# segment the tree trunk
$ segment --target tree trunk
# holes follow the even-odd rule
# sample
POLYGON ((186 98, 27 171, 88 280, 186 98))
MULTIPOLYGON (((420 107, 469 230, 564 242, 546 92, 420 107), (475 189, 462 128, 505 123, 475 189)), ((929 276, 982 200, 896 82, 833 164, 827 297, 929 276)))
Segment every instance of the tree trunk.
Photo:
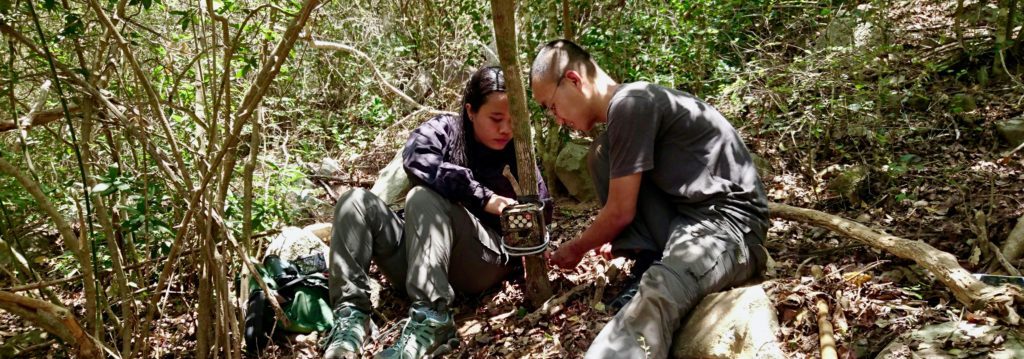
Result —
MULTIPOLYGON (((537 181, 535 173, 536 165, 533 152, 532 129, 526 101, 526 94, 522 79, 522 73, 518 58, 518 45, 515 27, 515 2, 511 0, 491 0, 495 36, 506 84, 506 89, 510 104, 512 118, 518 168, 518 179, 522 189, 521 196, 535 196, 538 191, 537 181)), ((527 286, 526 290, 529 301, 534 307, 540 307, 553 294, 547 275, 547 267, 542 257, 534 255, 525 257, 525 265, 527 286)), ((539 245, 542 238, 534 238, 532 243, 512 243, 513 246, 529 247, 539 245)))
POLYGON ((570 0, 562 0, 562 19, 563 39, 573 41, 573 35, 572 22, 570 18, 570 13, 569 8, 570 0))
POLYGON ((773 217, 804 223, 829 229, 876 248, 884 250, 901 258, 912 260, 928 270, 953 293, 956 299, 972 310, 987 308, 991 308, 1001 312, 1007 322, 1015 325, 1019 319, 1013 305, 1024 298, 1019 290, 1010 286, 994 287, 981 282, 960 266, 954 256, 946 252, 941 251, 922 241, 913 241, 873 230, 861 224, 836 216, 810 209, 795 207, 782 204, 770 203, 769 208, 773 217))

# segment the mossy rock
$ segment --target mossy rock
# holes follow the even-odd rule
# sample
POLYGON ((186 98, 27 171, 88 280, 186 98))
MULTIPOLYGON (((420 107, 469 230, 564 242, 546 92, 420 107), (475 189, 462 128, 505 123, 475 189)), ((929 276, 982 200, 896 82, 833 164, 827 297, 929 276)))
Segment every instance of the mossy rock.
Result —
POLYGON ((1019 117, 1004 121, 996 124, 997 132, 1005 139, 1009 142, 1010 146, 1015 148, 1024 142, 1024 116, 1019 117))
POLYGON ((950 100, 950 111, 953 113, 958 113, 969 112, 973 111, 977 109, 977 102, 974 96, 967 94, 963 93, 959 93, 952 96, 950 100))
POLYGON ((863 202, 863 197, 869 188, 870 168, 866 166, 856 165, 843 170, 827 184, 827 189, 839 195, 850 203, 856 205, 863 202))

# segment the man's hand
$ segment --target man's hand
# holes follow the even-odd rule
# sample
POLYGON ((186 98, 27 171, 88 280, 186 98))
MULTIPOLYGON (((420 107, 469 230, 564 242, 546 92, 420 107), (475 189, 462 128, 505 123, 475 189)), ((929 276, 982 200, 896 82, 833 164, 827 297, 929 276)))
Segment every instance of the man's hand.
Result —
POLYGON ((494 194, 490 198, 485 206, 484 210, 488 213, 500 216, 504 208, 510 205, 518 203, 513 199, 494 194))
POLYGON ((574 269, 579 263, 587 251, 579 251, 574 247, 572 240, 559 247, 557 250, 544 252, 550 266, 555 266, 564 270, 574 269))

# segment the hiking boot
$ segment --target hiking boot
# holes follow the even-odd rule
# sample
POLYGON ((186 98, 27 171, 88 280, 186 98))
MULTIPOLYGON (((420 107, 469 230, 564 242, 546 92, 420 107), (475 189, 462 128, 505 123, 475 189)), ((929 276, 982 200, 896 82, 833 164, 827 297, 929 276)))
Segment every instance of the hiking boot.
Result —
POLYGON ((661 257, 656 253, 647 251, 643 251, 634 255, 635 262, 626 280, 626 286, 607 305, 613 315, 620 310, 634 298, 638 292, 640 281, 643 275, 657 259, 661 257))
POLYGON ((399 359, 415 359, 438 356, 449 353, 457 346, 458 342, 455 331, 452 315, 446 311, 436 311, 426 307, 418 307, 410 309, 410 318, 402 330, 401 335, 392 346, 377 354, 374 358, 399 359))
POLYGON ((353 359, 361 357, 362 349, 376 333, 376 327, 367 313, 350 306, 345 306, 335 311, 335 323, 323 342, 325 359, 353 359))

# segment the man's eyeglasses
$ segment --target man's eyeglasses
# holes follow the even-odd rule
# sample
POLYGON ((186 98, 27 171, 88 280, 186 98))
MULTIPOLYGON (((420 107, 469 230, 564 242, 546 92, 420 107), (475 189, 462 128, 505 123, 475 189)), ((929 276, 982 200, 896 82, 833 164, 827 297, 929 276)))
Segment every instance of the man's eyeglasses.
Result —
POLYGON ((551 118, 555 118, 555 105, 553 101, 562 81, 565 75, 563 72, 559 79, 556 83, 556 86, 554 90, 547 103, 551 107, 545 107, 544 110, 546 115, 551 118))

